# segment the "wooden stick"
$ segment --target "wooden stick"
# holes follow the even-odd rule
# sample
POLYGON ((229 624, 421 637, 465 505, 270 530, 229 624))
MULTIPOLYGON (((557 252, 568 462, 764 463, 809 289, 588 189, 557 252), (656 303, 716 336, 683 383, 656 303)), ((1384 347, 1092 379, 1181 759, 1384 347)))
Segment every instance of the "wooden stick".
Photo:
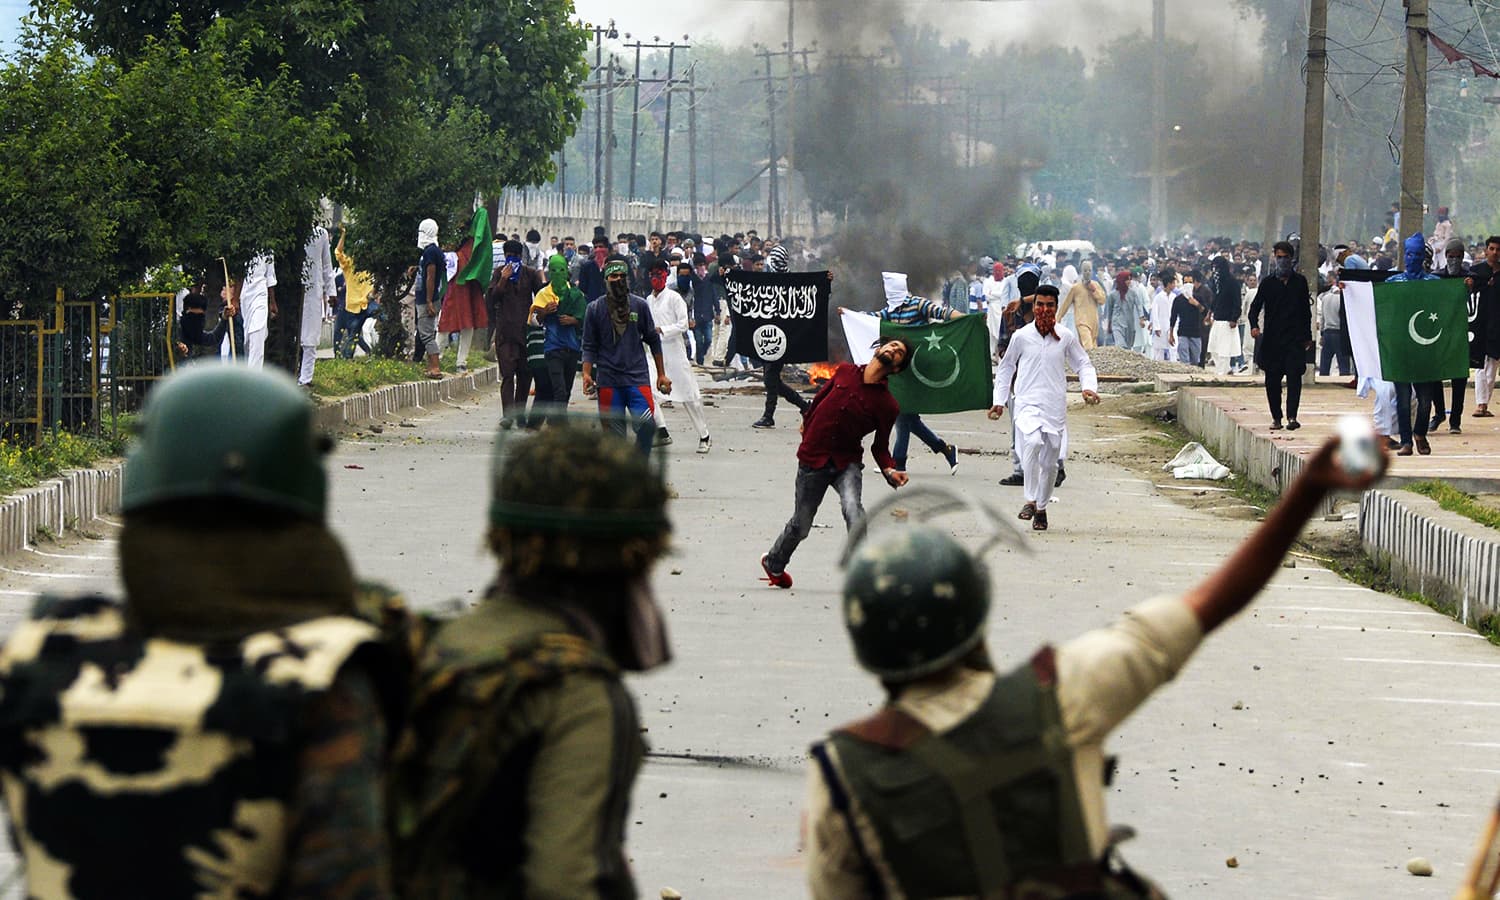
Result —
MULTIPOLYGON (((232 315, 228 323, 227 334, 229 341, 232 361, 237 360, 237 343, 235 337, 235 328, 232 315)), ((228 291, 230 284, 226 258, 220 257, 216 258, 223 264, 224 282, 225 290, 228 291)), ((234 301, 228 301, 232 304, 234 301)))
POLYGON ((1495 865, 1497 854, 1500 850, 1496 845, 1497 837, 1500 837, 1500 804, 1497 804, 1490 817, 1474 855, 1468 876, 1455 895, 1455 900, 1491 900, 1500 881, 1500 866, 1495 865), (1481 891, 1481 881, 1486 882, 1481 891))

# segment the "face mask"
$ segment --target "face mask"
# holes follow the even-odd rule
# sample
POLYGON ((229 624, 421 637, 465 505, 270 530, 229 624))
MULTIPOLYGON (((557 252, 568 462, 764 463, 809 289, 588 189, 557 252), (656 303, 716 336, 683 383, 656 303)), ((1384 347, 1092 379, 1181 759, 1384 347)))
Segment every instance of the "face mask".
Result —
POLYGON ((513 282, 518 282, 522 267, 522 259, 518 256, 505 256, 505 263, 511 267, 511 273, 508 279, 513 282))
POLYGON ((620 279, 607 281, 607 291, 610 296, 616 299, 623 299, 628 296, 628 287, 624 279, 620 279))
POLYGON ((564 248, 563 253, 564 257, 570 262, 576 257, 576 248, 564 248))
POLYGON ((667 280, 667 275, 663 272, 653 272, 650 277, 650 283, 654 293, 659 293, 666 288, 667 280))
POLYGON ((1034 322, 1037 330, 1040 334, 1047 336, 1052 334, 1055 326, 1056 314, 1056 305, 1044 307, 1040 306, 1034 306, 1034 322))
POLYGON ((602 269, 607 261, 609 254, 608 248, 602 247, 596 247, 593 251, 593 257, 596 264, 602 269))
POLYGON ((555 294, 562 294, 566 289, 568 285, 568 281, 566 273, 553 273, 549 280, 549 283, 555 294))
POLYGON ((615 244, 615 252, 620 255, 626 255, 629 250, 628 244, 621 242, 615 244))
POLYGON ((1279 277, 1286 277, 1292 274, 1293 269, 1291 257, 1276 257, 1273 261, 1273 272, 1279 277))
POLYGON ((690 280, 688 276, 682 275, 678 275, 676 288, 680 293, 688 291, 690 286, 690 280))

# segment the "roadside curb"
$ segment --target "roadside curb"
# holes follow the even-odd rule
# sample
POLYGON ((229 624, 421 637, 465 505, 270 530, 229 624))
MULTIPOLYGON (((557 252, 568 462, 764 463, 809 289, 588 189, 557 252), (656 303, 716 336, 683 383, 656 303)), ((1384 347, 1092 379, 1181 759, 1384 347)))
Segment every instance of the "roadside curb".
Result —
MULTIPOLYGON (((1305 462, 1298 454, 1283 444, 1241 426, 1223 409, 1208 399, 1197 395, 1190 389, 1179 389, 1176 398, 1176 414, 1180 425, 1205 445, 1222 463, 1252 482, 1280 494, 1303 470, 1305 462)), ((1332 513, 1338 498, 1330 496, 1317 509, 1319 515, 1332 513)))
MULTIPOLYGON (((112 460, 91 469, 74 470, 0 500, 0 556, 21 551, 43 529, 59 535, 119 510, 123 479, 123 461, 112 460)), ((385 386, 370 392, 325 403, 314 410, 313 427, 328 430, 466 396, 499 383, 498 367, 491 365, 460 376, 449 376, 439 381, 412 382, 385 386)))
POLYGON ((410 408, 427 406, 467 396, 481 389, 495 385, 499 380, 498 366, 490 365, 466 374, 457 376, 445 376, 442 380, 401 383, 378 388, 368 393, 326 402, 315 409, 313 420, 313 426, 324 429, 333 429, 395 413, 410 408))
POLYGON ((1359 534, 1364 551, 1401 587, 1415 592, 1451 613, 1460 622, 1469 626, 1500 611, 1500 533, 1462 516, 1441 509, 1435 500, 1406 491, 1372 490, 1361 498, 1359 515, 1359 534))
POLYGON ((115 459, 95 469, 74 470, 0 501, 0 556, 19 551, 29 544, 40 529, 59 534, 118 510, 123 479, 123 463, 115 459))

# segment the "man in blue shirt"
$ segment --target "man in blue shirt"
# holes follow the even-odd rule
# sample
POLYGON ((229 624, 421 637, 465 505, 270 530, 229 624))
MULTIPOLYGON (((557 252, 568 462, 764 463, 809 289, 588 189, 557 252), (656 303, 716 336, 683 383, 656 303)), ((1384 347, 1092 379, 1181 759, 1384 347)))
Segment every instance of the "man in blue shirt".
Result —
POLYGON ((590 302, 585 314, 582 347, 583 388, 586 394, 597 393, 599 411, 611 428, 622 434, 625 427, 618 414, 627 413, 636 421, 636 439, 642 452, 649 455, 655 436, 655 404, 650 385, 646 351, 649 347, 659 375, 656 387, 665 394, 671 393, 672 382, 665 374, 661 342, 647 301, 628 292, 628 265, 624 259, 612 258, 604 266, 605 294, 590 302))

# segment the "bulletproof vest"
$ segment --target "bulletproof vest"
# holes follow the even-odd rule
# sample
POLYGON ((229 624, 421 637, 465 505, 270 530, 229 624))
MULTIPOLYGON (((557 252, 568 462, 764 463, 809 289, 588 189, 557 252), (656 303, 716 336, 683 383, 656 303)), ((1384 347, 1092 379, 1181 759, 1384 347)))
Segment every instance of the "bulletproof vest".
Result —
POLYGON ((1092 856, 1074 770, 1074 759, 1061 721, 1049 648, 1027 664, 999 678, 980 708, 951 731, 933 734, 911 717, 889 707, 872 718, 834 733, 829 741, 837 751, 838 773, 833 772, 826 752, 815 747, 838 808, 845 787, 874 826, 880 842, 879 853, 908 897, 1046 898, 1105 895, 1102 863, 1092 856))
POLYGON ((26 873, 30 898, 209 897, 275 897, 284 866, 289 810, 296 782, 300 716, 307 701, 327 690, 345 663, 368 647, 375 653, 376 628, 351 618, 325 617, 215 645, 190 644, 142 636, 127 630, 122 607, 100 596, 62 600, 43 597, 30 620, 18 627, 0 650, 0 777, 26 873))
POLYGON ((548 687, 571 673, 591 672, 618 678, 619 668, 603 651, 578 635, 561 632, 518 634, 493 633, 487 621, 463 618, 435 630, 424 649, 406 727, 396 746, 390 790, 395 878, 399 895, 437 900, 483 896, 521 896, 513 882, 519 874, 520 821, 510 821, 516 804, 504 798, 524 793, 530 766, 526 752, 497 752, 496 743, 508 709, 523 690, 548 687), (486 846, 476 852, 472 838, 482 830, 486 846), (483 829, 476 829, 475 822, 483 817, 483 829))

